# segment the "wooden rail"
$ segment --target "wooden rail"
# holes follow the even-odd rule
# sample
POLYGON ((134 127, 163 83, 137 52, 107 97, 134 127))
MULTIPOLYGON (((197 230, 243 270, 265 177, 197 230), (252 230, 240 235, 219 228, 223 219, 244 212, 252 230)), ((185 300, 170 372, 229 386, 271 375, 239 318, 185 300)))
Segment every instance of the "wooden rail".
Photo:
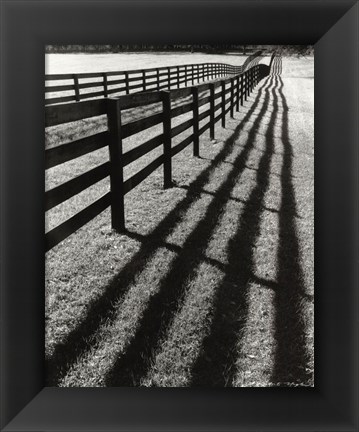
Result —
POLYGON ((215 138, 215 124, 220 121, 224 128, 228 112, 233 117, 234 109, 238 110, 250 93, 260 80, 269 74, 269 66, 258 64, 241 74, 212 83, 199 85, 171 91, 163 90, 138 94, 130 94, 117 98, 112 98, 45 107, 45 123, 47 127, 66 123, 101 115, 106 115, 108 120, 108 130, 65 144, 45 150, 45 169, 51 168, 104 147, 109 147, 110 160, 50 190, 45 193, 45 210, 49 210, 105 178, 110 177, 110 187, 108 192, 96 201, 57 227, 45 234, 46 251, 52 248, 110 206, 111 210, 112 227, 120 232, 125 228, 124 205, 124 196, 137 186, 159 167, 163 166, 164 188, 172 187, 172 158, 193 143, 193 156, 199 156, 199 137, 209 129, 211 138, 215 138), (156 125, 163 125, 163 132, 130 150, 123 152, 122 140, 156 125), (139 107, 155 103, 161 104, 161 111, 132 122, 122 124, 122 110, 139 107), (124 182, 123 168, 155 149, 162 146, 163 151, 161 155, 124 182), (175 126, 172 123, 172 119, 191 111, 192 117, 175 126), (192 128, 192 133, 173 147, 173 138, 192 128), (173 101, 184 98, 184 103, 173 108, 173 101), (200 113, 199 108, 208 104, 208 109, 200 113), (209 121, 200 127, 200 122, 206 119, 209 121))
POLYGON ((105 98, 117 95, 123 95, 135 92, 141 92, 166 90, 170 90, 200 83, 204 81, 219 78, 226 76, 237 75, 245 71, 254 59, 259 58, 261 51, 259 51, 248 57, 242 66, 235 66, 227 64, 217 63, 189 64, 186 65, 134 70, 110 72, 98 72, 71 74, 49 74, 45 75, 45 105, 49 105, 96 98, 105 98))

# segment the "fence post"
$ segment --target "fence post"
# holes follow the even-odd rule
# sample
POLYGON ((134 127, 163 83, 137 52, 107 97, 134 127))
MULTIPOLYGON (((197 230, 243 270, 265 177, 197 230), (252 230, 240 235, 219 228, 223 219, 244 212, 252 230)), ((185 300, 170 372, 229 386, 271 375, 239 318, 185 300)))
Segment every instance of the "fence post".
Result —
POLYGON ((225 90, 225 82, 223 81, 221 81, 221 88, 222 92, 221 97, 221 106, 222 110, 221 123, 223 128, 225 128, 225 95, 226 97, 225 90))
POLYGON ((107 98, 108 96, 108 92, 107 77, 107 73, 103 73, 103 79, 104 93, 104 97, 107 98))
POLYGON ((164 153, 164 189, 170 188, 172 185, 172 169, 171 138, 171 96, 169 91, 162 91, 161 94, 162 98, 163 116, 163 127, 164 145, 163 149, 164 153))
POLYGON ((251 84, 250 77, 250 69, 248 72, 248 98, 250 95, 250 82, 251 84))
POLYGON ((125 72, 125 84, 126 90, 125 88, 126 94, 129 94, 129 81, 128 72, 125 72))
POLYGON ((159 68, 156 69, 157 73, 157 89, 159 92, 160 88, 160 75, 159 68))
POLYGON ((180 88, 180 75, 179 66, 177 66, 177 88, 180 88))
POLYGON ((245 101, 247 101, 247 98, 249 94, 248 78, 248 71, 246 71, 245 74, 245 101))
POLYGON ((215 84, 210 84, 210 139, 213 140, 215 139, 215 84))
POLYGON ((192 78, 192 87, 194 84, 194 70, 195 68, 193 64, 192 64, 191 68, 192 78))
POLYGON ((80 93, 78 77, 75 73, 73 76, 75 89, 75 97, 76 101, 80 101, 80 93))
POLYGON ((231 87, 231 91, 230 96, 231 94, 230 101, 230 116, 233 120, 234 116, 234 78, 232 78, 230 79, 231 87))
POLYGON ((144 69, 142 72, 142 79, 143 91, 146 91, 146 72, 144 69))
POLYGON ((167 68, 168 78, 168 89, 169 91, 171 87, 171 83, 170 79, 171 81, 170 72, 170 67, 167 68))
POLYGON ((241 106, 243 106, 243 102, 244 90, 244 75, 242 72, 241 77, 241 106))
POLYGON ((236 80, 236 93, 237 97, 236 98, 236 110, 238 113, 239 109, 240 92, 239 78, 239 75, 237 75, 236 80))
POLYGON ((199 157, 199 107, 198 94, 198 90, 197 86, 192 88, 193 106, 193 156, 198 157, 199 157))
POLYGON ((109 143, 110 165, 111 204, 111 220, 112 228, 119 232, 125 231, 124 204, 123 172, 122 151, 121 122, 121 116, 120 99, 107 99, 108 107, 107 111, 108 115, 109 143))
POLYGON ((185 65, 185 87, 187 87, 188 76, 187 69, 187 65, 185 65))
POLYGON ((245 102, 247 98, 246 79, 246 72, 244 72, 243 75, 243 98, 245 102))

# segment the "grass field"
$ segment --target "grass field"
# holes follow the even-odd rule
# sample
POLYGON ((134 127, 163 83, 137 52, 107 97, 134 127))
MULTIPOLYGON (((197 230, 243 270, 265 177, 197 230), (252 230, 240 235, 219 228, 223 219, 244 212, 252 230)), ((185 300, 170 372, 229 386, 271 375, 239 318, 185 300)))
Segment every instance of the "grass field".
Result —
MULTIPOLYGON (((207 132, 200 139, 200 158, 193 158, 191 147, 178 154, 173 161, 174 188, 162 189, 163 174, 160 168, 125 197, 126 233, 118 234, 111 230, 109 209, 46 254, 46 353, 49 385, 70 386, 226 386, 252 387, 267 386, 312 386, 314 362, 313 322, 314 256, 314 74, 313 59, 283 58, 282 75, 271 75, 260 83, 233 120, 228 118, 226 129, 216 126, 216 141, 210 141, 207 132)), ((47 214, 46 225, 49 230, 108 190, 109 180, 105 179, 47 214)), ((46 177, 46 188, 50 188, 108 159, 108 150, 102 150, 49 170, 46 177)), ((99 118, 62 127, 47 128, 45 144, 49 147, 106 128, 106 119, 99 118)), ((158 126, 124 141, 125 148, 130 148, 160 131, 158 126)), ((152 153, 126 168, 125 179, 157 155, 152 153)), ((145 114, 142 111, 130 110, 124 114, 124 122, 145 114)), ((184 55, 176 54, 172 64, 191 63, 184 55)), ((233 55, 226 60, 207 60, 236 64, 233 55)), ((95 70, 108 70, 105 61, 95 70)))
MULTIPOLYGON (((45 54, 45 68, 46 74, 57 74, 99 72, 114 72, 129 70, 137 70, 148 69, 158 67, 164 67, 188 64, 219 63, 226 63, 235 66, 239 66, 243 64, 248 57, 236 54, 217 54, 195 53, 184 52, 182 53, 160 52, 142 52, 140 53, 98 54, 45 54)), ((103 90, 103 81, 102 77, 80 78, 80 84, 92 83, 91 88, 82 88, 79 93, 84 96, 84 94, 103 90), (98 83, 97 87, 94 83, 98 83)), ((74 90, 57 92, 50 92, 46 93, 46 98, 53 98, 67 96, 74 96, 74 90)), ((64 80, 50 80, 45 82, 49 87, 59 85, 73 85, 73 79, 66 79, 64 80)), ((107 84, 110 91, 119 87, 111 83, 117 77, 109 77, 107 84)), ((139 79, 131 84, 135 84, 133 85, 142 83, 142 76, 139 74, 135 77, 139 79)), ((269 62, 269 57, 261 60, 269 62)), ((185 83, 181 83, 180 87, 184 87, 185 83)), ((119 93, 114 94, 111 95, 119 96, 119 93)))
POLYGON ((158 53, 152 52, 137 52, 139 53, 97 54, 45 54, 45 68, 47 74, 98 72, 105 72, 159 67, 168 66, 174 66, 187 64, 208 63, 215 62, 241 66, 247 57, 236 53, 232 55, 224 54, 189 53, 187 52, 172 53, 166 52, 158 53))

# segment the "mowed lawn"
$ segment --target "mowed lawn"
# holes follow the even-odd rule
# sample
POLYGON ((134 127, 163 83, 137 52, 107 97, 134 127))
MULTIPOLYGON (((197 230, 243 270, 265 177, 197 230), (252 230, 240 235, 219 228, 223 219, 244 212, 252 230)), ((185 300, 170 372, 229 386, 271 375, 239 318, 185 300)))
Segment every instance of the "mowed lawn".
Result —
MULTIPOLYGON (((110 210, 106 211, 46 254, 46 355, 49 385, 72 386, 312 386, 314 357, 313 323, 314 253, 314 59, 283 58, 282 68, 278 60, 272 75, 261 81, 234 119, 227 118, 226 129, 216 125, 216 141, 210 141, 207 131, 200 139, 200 158, 193 157, 191 145, 173 159, 173 188, 163 190, 163 170, 159 169, 125 197, 126 233, 119 234, 111 230, 110 210)), ((48 212, 46 220, 47 229, 54 227, 109 190, 109 179, 105 179, 87 191, 48 212)), ((46 187, 50 188, 107 160, 109 152, 105 149, 47 171, 46 187)), ((106 119, 99 118, 46 130, 46 143, 48 147, 106 128, 106 119)), ((128 149, 161 132, 161 125, 124 141, 124 148, 128 149)), ((159 154, 153 152, 125 169, 126 179, 159 154)), ((124 113, 124 122, 147 114, 143 111, 130 110, 124 113)), ((153 106, 147 109, 152 112, 160 108, 153 106)), ((185 134, 175 137, 178 143, 185 134)))
POLYGON ((45 54, 45 62, 46 74, 74 73, 97 72, 104 72, 128 70, 152 68, 166 66, 174 66, 187 64, 208 63, 215 62, 222 63, 226 63, 239 66, 243 64, 247 57, 237 53, 227 54, 210 54, 197 52, 193 53, 185 52, 136 52, 134 53, 111 53, 87 54, 83 53, 65 54, 45 54))

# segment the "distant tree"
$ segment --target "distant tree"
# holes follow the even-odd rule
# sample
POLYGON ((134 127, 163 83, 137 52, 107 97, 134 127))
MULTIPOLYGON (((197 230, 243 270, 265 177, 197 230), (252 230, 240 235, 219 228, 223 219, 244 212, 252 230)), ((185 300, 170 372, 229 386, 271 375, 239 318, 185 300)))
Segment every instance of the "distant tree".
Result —
POLYGON ((314 47, 311 45, 279 45, 274 47, 276 51, 282 55, 291 55, 299 57, 302 57, 315 54, 314 53, 314 47))

